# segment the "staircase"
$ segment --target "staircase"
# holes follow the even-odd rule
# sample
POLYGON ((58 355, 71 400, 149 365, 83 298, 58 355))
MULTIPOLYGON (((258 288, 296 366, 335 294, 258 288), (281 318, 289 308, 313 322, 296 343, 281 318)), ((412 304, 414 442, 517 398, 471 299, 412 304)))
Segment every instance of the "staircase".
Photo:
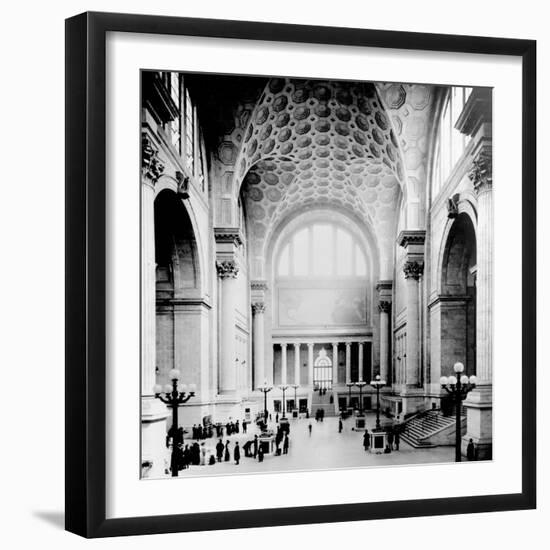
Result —
MULTIPOLYGON (((454 444, 456 420, 454 416, 443 416, 440 410, 429 410, 418 414, 407 421, 404 425, 404 429, 401 434, 401 439, 415 448, 427 448, 434 447, 438 445, 450 445, 454 444)), ((464 434, 466 426, 466 416, 461 416, 461 424, 464 434)))
POLYGON ((325 417, 332 417, 337 416, 336 411, 337 408, 335 404, 336 396, 331 389, 327 391, 325 395, 320 395, 318 391, 312 391, 312 405, 310 413, 314 418, 315 412, 319 409, 323 409, 325 417), (330 403, 331 395, 333 398, 333 403, 330 403))

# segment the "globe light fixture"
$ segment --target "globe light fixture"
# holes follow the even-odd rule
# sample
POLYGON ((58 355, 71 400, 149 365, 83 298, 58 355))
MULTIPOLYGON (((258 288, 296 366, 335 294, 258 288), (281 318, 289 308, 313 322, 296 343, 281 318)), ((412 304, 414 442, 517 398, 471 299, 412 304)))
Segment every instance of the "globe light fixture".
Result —
POLYGON ((440 382, 441 386, 451 398, 455 406, 456 423, 455 450, 455 461, 459 463, 462 459, 461 446, 461 417, 462 401, 466 398, 468 393, 476 386, 476 377, 473 375, 469 377, 464 374, 464 365, 460 362, 456 362, 453 367, 454 372, 460 377, 452 375, 448 377, 444 376, 440 377, 440 382))

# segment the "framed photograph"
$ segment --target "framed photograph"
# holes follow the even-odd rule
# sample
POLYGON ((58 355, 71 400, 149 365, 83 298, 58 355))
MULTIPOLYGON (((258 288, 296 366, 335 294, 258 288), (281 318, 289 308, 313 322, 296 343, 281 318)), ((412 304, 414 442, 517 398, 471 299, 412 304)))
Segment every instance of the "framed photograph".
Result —
POLYGON ((536 43, 526 40, 87 12, 66 20, 66 410, 66 529, 85 537, 97 537, 526 509, 535 508, 535 302, 536 43))

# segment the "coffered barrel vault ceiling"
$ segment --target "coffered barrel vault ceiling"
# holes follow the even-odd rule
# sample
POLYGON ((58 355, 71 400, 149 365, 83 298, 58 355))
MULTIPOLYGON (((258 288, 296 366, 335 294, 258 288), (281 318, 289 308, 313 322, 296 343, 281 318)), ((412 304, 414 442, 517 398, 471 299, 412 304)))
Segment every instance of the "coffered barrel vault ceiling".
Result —
POLYGON ((218 156, 224 165, 231 165, 232 186, 236 197, 241 193, 248 219, 251 256, 264 264, 266 237, 281 222, 297 211, 330 205, 349 212, 369 226, 377 244, 382 272, 386 274, 391 268, 399 200, 402 192, 419 205, 425 187, 426 165, 433 108, 433 87, 421 85, 382 84, 273 78, 269 80, 255 105, 239 106, 236 127, 219 145, 218 156))

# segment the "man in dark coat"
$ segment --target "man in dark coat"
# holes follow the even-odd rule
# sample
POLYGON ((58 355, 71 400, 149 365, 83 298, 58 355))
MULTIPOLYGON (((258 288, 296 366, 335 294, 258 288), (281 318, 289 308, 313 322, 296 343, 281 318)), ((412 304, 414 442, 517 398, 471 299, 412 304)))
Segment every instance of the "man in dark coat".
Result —
POLYGON ((238 419, 235 423, 235 433, 237 433, 238 434, 240 430, 239 421, 238 419))
POLYGON ((340 418, 338 422, 338 432, 341 433, 343 429, 343 424, 341 418, 340 418))
POLYGON ((242 423, 243 433, 247 433, 247 424, 246 420, 243 420, 242 423))
POLYGON ((238 465, 240 460, 240 452, 239 443, 237 442, 235 443, 234 452, 234 456, 235 464, 238 465))
POLYGON ((394 440, 395 450, 398 451, 399 449, 400 437, 400 433, 399 429, 395 431, 394 436, 394 440))
POLYGON ((283 454, 288 454, 289 444, 289 438, 288 434, 285 434, 283 444, 283 454))
POLYGON ((364 450, 367 451, 368 451, 370 444, 370 435, 367 428, 365 431, 363 438, 363 442, 364 450))
POLYGON ((263 462, 264 457, 264 453, 262 448, 260 446, 258 453, 258 460, 259 462, 263 462))
POLYGON ((224 448, 223 442, 220 438, 216 446, 216 451, 217 461, 219 462, 223 461, 222 460, 224 448))
POLYGON ((250 450, 253 442, 251 440, 244 442, 243 449, 245 454, 243 455, 246 457, 250 457, 251 455, 251 454, 250 450))
POLYGON ((230 460, 230 456, 229 445, 230 441, 228 439, 225 446, 225 448, 224 461, 227 462, 230 460))
POLYGON ((467 446, 467 457, 468 461, 474 461, 475 459, 475 446, 471 437, 467 446))

